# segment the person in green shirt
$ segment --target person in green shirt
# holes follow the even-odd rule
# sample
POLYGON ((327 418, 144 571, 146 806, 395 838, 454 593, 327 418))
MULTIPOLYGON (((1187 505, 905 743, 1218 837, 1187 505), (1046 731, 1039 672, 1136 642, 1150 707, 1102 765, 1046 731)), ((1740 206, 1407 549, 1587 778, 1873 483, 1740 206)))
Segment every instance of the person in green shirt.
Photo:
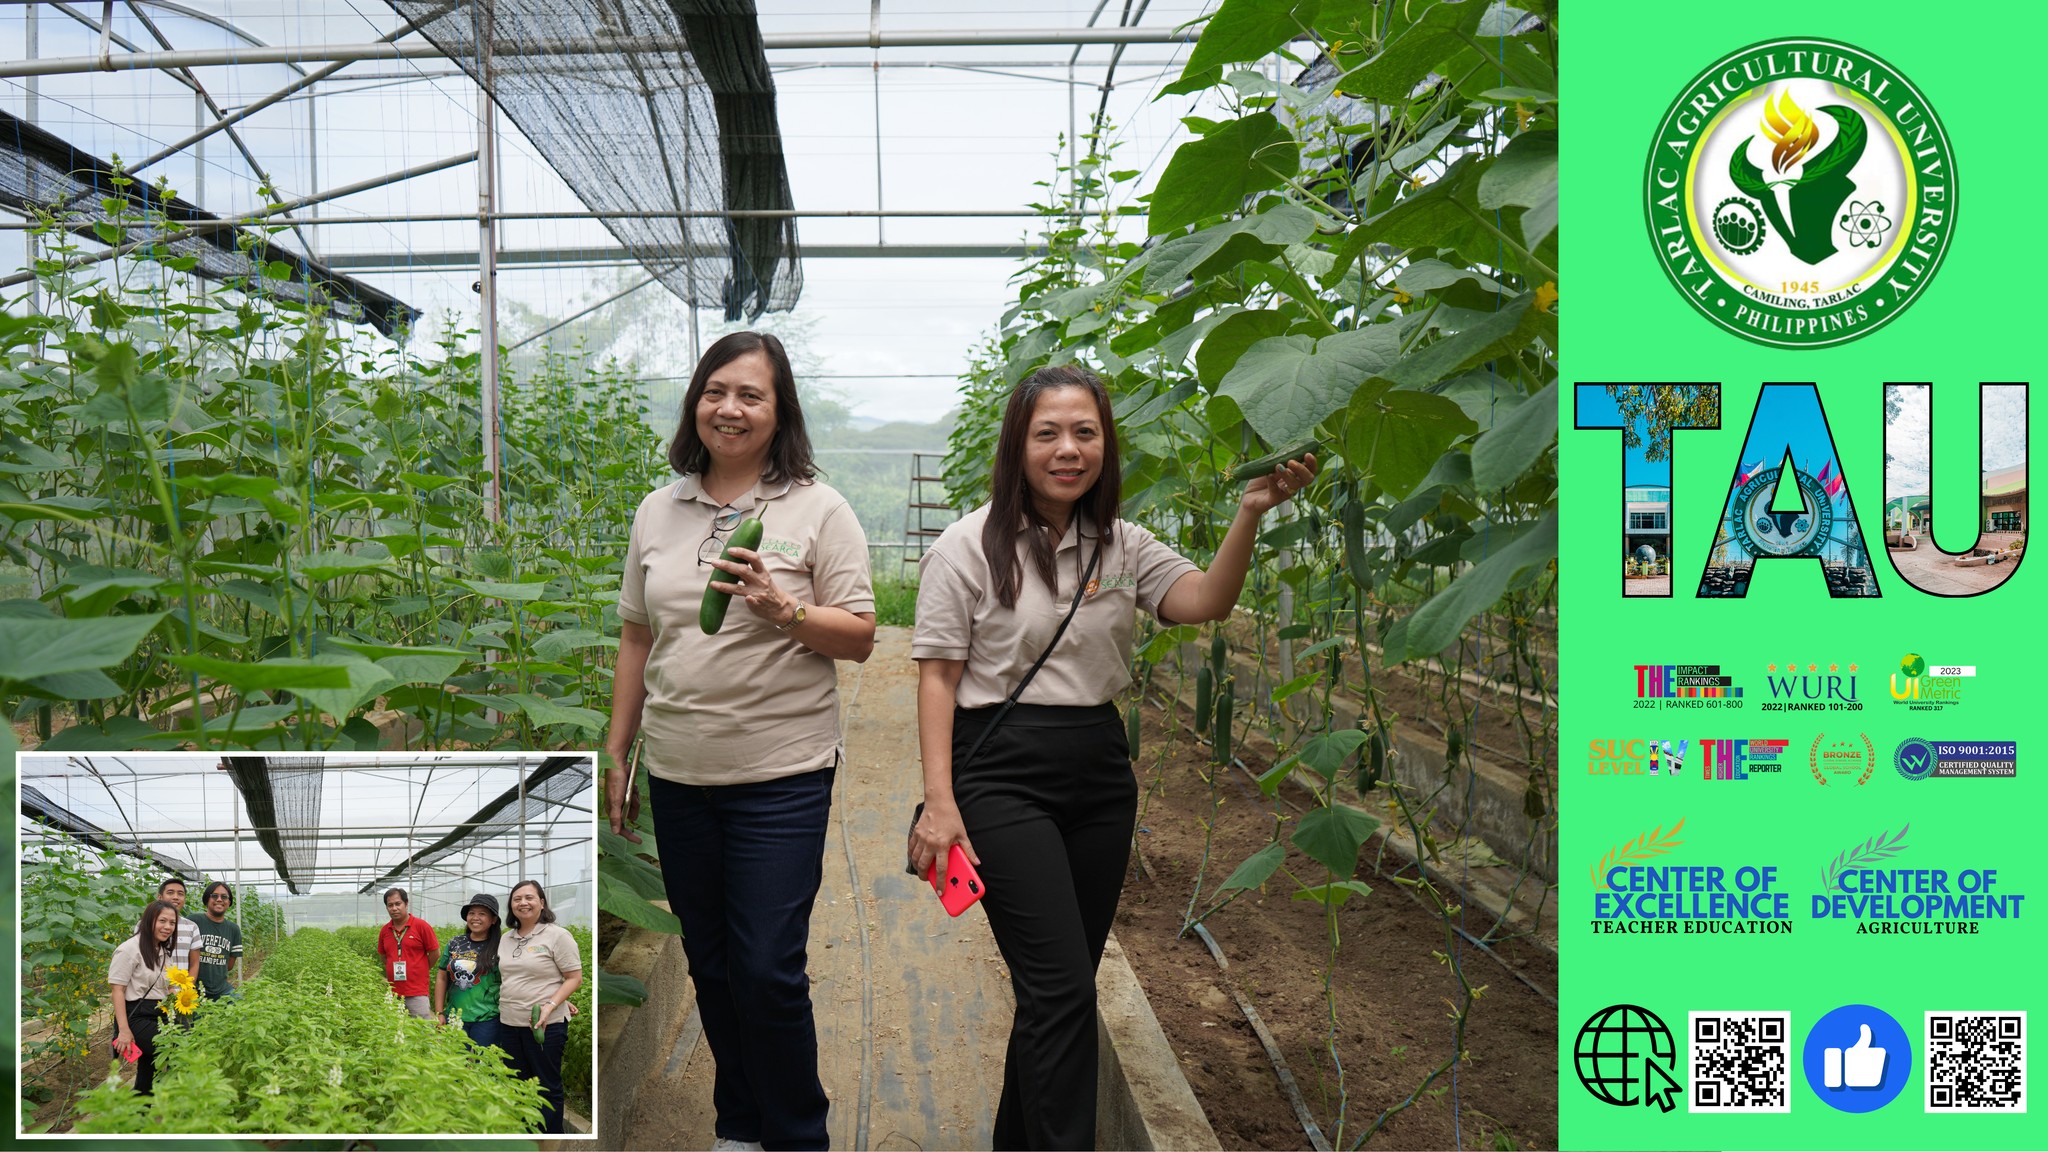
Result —
POLYGON ((209 1000, 233 997, 235 991, 228 979, 232 965, 243 953, 243 943, 239 925, 225 917, 233 904, 232 891, 226 883, 215 880, 204 889, 204 914, 186 917, 197 926, 197 980, 201 993, 209 1000))
POLYGON ((450 938, 443 947, 436 968, 434 988, 435 1018, 442 1023, 460 1023, 472 1042, 480 1046, 498 1046, 500 973, 498 963, 498 947, 501 930, 498 901, 492 894, 478 894, 460 910, 469 932, 450 938))

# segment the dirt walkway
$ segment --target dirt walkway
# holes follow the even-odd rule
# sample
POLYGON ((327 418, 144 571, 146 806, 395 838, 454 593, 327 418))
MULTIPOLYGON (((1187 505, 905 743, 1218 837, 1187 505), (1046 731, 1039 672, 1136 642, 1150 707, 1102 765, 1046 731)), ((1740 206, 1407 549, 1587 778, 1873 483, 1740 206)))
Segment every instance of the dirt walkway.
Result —
MULTIPOLYGON (((883 627, 868 663, 839 665, 841 705, 849 760, 837 779, 823 882, 811 927, 810 967, 820 1044, 820 1074, 832 1103, 828 1130, 833 1148, 925 1149, 988 1148, 1012 1010, 1008 976, 978 907, 956 920, 946 916, 928 887, 903 873, 903 836, 911 808, 922 795, 916 757, 915 668, 909 658, 909 629, 883 627)), ((712 1059, 694 1012, 684 1023, 664 1067, 650 1068, 628 1122, 625 1148, 637 1149, 708 1147, 713 1137, 712 1059)))

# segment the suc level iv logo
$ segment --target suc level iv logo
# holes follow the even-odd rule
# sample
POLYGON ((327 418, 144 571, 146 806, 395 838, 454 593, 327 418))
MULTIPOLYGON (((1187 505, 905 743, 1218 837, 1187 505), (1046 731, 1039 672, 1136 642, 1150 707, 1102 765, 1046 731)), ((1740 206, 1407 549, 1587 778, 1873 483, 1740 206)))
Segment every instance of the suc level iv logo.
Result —
POLYGON ((1958 185, 1948 137, 1927 100, 1904 75, 1883 60, 1854 46, 1820 38, 1790 38, 1754 44, 1714 62, 1686 85, 1660 122, 1645 169, 1647 224, 1662 267, 1689 304, 1719 326, 1748 340, 1785 348, 1823 347, 1866 336, 1898 315, 1924 292, 1947 250, 1956 219, 1958 185))

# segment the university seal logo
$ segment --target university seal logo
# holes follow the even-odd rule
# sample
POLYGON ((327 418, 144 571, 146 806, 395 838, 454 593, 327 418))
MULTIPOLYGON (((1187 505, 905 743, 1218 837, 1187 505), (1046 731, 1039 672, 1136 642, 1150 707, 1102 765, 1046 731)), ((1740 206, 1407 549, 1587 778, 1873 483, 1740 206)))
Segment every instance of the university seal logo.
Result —
POLYGON ((1712 64, 1685 86, 1658 126, 1646 168, 1644 189, 1648 227, 1662 267, 1689 304, 1719 326, 1748 340, 1786 348, 1825 347, 1868 335, 1904 311, 1926 290, 1947 250, 1956 220, 1958 183, 1948 136, 1923 95, 1886 61, 1851 45, 1817 38, 1792 38, 1751 45, 1712 64))

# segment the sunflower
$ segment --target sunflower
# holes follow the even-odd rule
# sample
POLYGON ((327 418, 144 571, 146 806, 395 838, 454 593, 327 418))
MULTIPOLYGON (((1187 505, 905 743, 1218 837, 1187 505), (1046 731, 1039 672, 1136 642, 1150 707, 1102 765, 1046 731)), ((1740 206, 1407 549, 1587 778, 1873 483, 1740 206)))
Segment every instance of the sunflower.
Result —
POLYGON ((176 998, 176 1008, 179 1013, 189 1015, 195 1011, 198 1001, 198 995, 189 986, 180 990, 176 998))

